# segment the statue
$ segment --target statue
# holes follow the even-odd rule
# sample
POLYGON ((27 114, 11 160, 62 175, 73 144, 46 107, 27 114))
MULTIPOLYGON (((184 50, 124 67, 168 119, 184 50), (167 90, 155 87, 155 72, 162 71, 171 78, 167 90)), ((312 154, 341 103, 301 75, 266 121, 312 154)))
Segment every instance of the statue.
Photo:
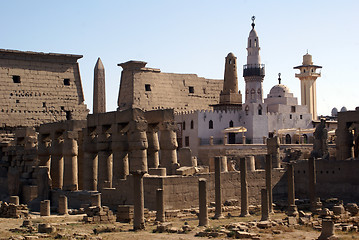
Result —
POLYGON ((313 134, 314 136, 313 151, 311 152, 311 156, 315 158, 329 159, 328 144, 328 132, 326 128, 325 127, 325 123, 326 123, 325 119, 321 119, 321 121, 319 125, 318 124, 313 134))

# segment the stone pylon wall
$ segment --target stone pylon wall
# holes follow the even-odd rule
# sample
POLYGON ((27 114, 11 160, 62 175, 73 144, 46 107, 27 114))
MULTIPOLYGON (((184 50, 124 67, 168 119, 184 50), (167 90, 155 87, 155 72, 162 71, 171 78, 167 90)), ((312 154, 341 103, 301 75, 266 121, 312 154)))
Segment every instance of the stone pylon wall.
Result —
POLYGON ((83 56, 79 55, 59 54, 45 53, 25 52, 0 49, 0 78, 1 82, 0 95, 0 117, 1 127, 34 126, 38 126, 44 123, 55 122, 63 120, 85 120, 88 113, 88 109, 84 103, 84 98, 79 68, 77 60, 83 56))

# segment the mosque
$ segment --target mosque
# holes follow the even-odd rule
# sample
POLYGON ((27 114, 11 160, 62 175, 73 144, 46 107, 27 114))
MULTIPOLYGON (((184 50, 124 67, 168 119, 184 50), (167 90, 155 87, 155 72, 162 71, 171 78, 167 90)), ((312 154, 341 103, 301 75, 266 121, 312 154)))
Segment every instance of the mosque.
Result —
POLYGON ((243 66, 243 75, 245 83, 245 100, 242 104, 242 93, 238 90, 237 59, 233 53, 229 53, 225 60, 225 69, 223 89, 220 93, 219 103, 211 105, 212 110, 197 110, 177 113, 175 119, 179 127, 179 146, 190 147, 196 156, 199 145, 234 144, 263 144, 268 136, 278 135, 283 143, 287 144, 300 143, 308 143, 314 130, 312 121, 317 119, 316 96, 316 79, 322 75, 317 70, 322 66, 313 65, 312 56, 308 53, 304 55, 302 65, 293 68, 301 71, 294 76, 301 80, 301 106, 286 85, 282 85, 279 73, 278 84, 272 87, 266 99, 264 98, 263 85, 265 74, 265 65, 261 63, 259 38, 255 28, 254 17, 252 17, 252 28, 249 34, 247 46, 247 64, 243 66))

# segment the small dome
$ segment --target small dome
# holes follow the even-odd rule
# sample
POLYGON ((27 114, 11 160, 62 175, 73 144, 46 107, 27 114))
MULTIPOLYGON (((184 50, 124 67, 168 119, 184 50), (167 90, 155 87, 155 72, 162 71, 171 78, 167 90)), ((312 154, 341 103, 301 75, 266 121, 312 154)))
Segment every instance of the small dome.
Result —
POLYGON ((331 111, 331 115, 332 117, 336 117, 338 114, 338 110, 335 106, 331 111))
POLYGON ((312 55, 311 55, 307 53, 307 55, 306 53, 303 57, 303 63, 301 64, 306 65, 313 65, 312 59, 312 55))
POLYGON ((279 97, 283 97, 287 94, 291 92, 290 91, 288 87, 282 84, 278 84, 278 85, 273 86, 271 90, 270 91, 270 95, 273 95, 279 97))
POLYGON ((250 38, 254 37, 258 37, 256 30, 253 28, 250 32, 249 36, 250 38))
POLYGON ((341 109, 341 112, 346 112, 347 110, 347 109, 344 105, 341 109))
POLYGON ((236 58, 234 54, 231 52, 227 55, 227 58, 236 58))

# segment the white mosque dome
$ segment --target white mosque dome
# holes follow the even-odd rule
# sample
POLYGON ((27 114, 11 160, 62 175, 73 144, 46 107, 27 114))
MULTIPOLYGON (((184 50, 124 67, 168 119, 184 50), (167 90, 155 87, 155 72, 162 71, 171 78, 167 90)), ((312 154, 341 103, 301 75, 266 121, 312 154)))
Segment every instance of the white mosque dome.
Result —
POLYGON ((273 97, 284 97, 288 95, 286 94, 290 94, 290 89, 286 86, 282 84, 278 84, 278 85, 273 86, 271 90, 270 91, 269 95, 273 97))
POLYGON ((336 117, 338 114, 338 109, 335 107, 334 107, 331 112, 331 116, 336 117))

